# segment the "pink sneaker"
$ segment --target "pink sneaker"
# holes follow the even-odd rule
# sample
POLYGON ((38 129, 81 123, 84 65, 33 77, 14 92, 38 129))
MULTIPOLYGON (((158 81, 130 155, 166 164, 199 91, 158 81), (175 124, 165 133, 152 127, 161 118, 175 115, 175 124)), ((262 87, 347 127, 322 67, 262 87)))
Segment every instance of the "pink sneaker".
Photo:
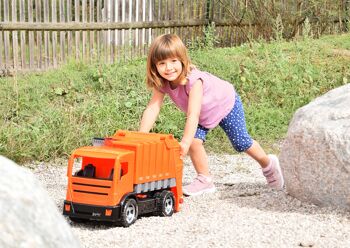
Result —
POLYGON ((212 181, 203 175, 202 174, 198 174, 198 175, 191 184, 187 185, 183 187, 183 194, 187 196, 194 196, 199 195, 205 193, 211 193, 216 191, 215 187, 212 181))
POLYGON ((263 173, 264 177, 265 176, 269 186, 272 188, 279 190, 280 190, 283 188, 284 184, 284 180, 277 156, 273 155, 268 155, 270 159, 270 161, 269 165, 265 168, 262 169, 263 173))

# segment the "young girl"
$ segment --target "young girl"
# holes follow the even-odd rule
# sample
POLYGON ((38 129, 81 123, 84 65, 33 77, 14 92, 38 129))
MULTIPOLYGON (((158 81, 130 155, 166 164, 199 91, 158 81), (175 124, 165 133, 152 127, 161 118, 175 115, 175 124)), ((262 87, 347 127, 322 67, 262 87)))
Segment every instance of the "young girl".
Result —
POLYGON ((197 176, 191 184, 183 187, 184 194, 189 196, 216 191, 208 167, 207 155, 203 145, 209 130, 219 125, 226 133, 236 151, 245 152, 259 163, 270 187, 277 189, 282 189, 284 182, 278 159, 275 155, 267 155, 258 143, 251 138, 247 132, 243 108, 240 98, 232 85, 206 72, 201 71, 192 66, 185 46, 178 36, 171 34, 165 34, 156 38, 150 46, 147 62, 147 85, 152 88, 153 94, 142 116, 139 132, 149 132, 157 119, 165 95, 169 95, 172 100, 187 116, 183 136, 180 143, 182 156, 189 154, 197 174, 197 176))

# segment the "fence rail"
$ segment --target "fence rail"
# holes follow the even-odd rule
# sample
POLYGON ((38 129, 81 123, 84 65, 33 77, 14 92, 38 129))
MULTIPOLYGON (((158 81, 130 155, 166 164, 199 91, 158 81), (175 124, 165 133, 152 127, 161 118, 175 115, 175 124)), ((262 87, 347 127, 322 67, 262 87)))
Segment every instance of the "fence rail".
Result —
MULTIPOLYGON (((72 58, 89 62, 96 61, 108 63, 144 55, 152 39, 160 34, 172 32, 178 34, 188 45, 204 39, 204 28, 210 24, 215 23, 215 38, 220 46, 230 46, 244 42, 248 39, 260 37, 269 38, 273 30, 272 23, 265 20, 275 20, 278 12, 283 16, 287 13, 296 13, 294 20, 288 20, 287 25, 293 26, 293 35, 301 29, 306 14, 311 11, 318 12, 318 6, 303 5, 303 1, 271 0, 267 1, 257 0, 219 0, 215 1, 205 0, 0 0, 0 76, 19 71, 45 70, 49 68, 54 68, 72 58)), ((328 16, 333 18, 330 25, 320 25, 321 33, 325 33, 326 28, 330 29, 343 29, 346 23, 345 19, 349 14, 349 0, 343 0, 333 1, 321 0, 323 9, 337 14, 328 16)), ((310 16, 310 19, 314 18, 316 23, 320 21, 320 16, 310 16)))

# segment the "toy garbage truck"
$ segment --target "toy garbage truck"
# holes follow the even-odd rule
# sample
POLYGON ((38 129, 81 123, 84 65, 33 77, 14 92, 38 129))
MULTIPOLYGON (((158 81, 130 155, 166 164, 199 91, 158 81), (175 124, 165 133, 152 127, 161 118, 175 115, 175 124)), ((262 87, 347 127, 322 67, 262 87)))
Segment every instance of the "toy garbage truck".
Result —
POLYGON ((80 222, 88 220, 107 221, 121 224, 125 227, 132 225, 141 214, 152 213, 162 216, 170 216, 175 212, 180 211, 180 205, 183 201, 182 186, 182 179, 183 163, 180 157, 180 147, 178 141, 171 135, 152 133, 145 133, 119 130, 111 137, 93 140, 93 146, 82 147, 75 150, 69 158, 67 171, 68 183, 63 209, 63 214, 68 216, 73 221, 80 222))

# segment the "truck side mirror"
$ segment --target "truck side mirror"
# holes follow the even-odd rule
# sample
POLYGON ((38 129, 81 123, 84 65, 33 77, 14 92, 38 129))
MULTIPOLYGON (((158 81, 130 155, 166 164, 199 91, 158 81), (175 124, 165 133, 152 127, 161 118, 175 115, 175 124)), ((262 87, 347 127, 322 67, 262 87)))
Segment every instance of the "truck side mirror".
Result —
MULTIPOLYGON (((114 172, 114 168, 113 168, 110 173, 109 178, 109 180, 113 180, 114 172)), ((123 170, 122 168, 120 171, 120 178, 119 178, 120 180, 123 175, 124 175, 123 170)))
POLYGON ((114 170, 114 168, 113 168, 110 173, 109 178, 109 180, 113 180, 114 170))

